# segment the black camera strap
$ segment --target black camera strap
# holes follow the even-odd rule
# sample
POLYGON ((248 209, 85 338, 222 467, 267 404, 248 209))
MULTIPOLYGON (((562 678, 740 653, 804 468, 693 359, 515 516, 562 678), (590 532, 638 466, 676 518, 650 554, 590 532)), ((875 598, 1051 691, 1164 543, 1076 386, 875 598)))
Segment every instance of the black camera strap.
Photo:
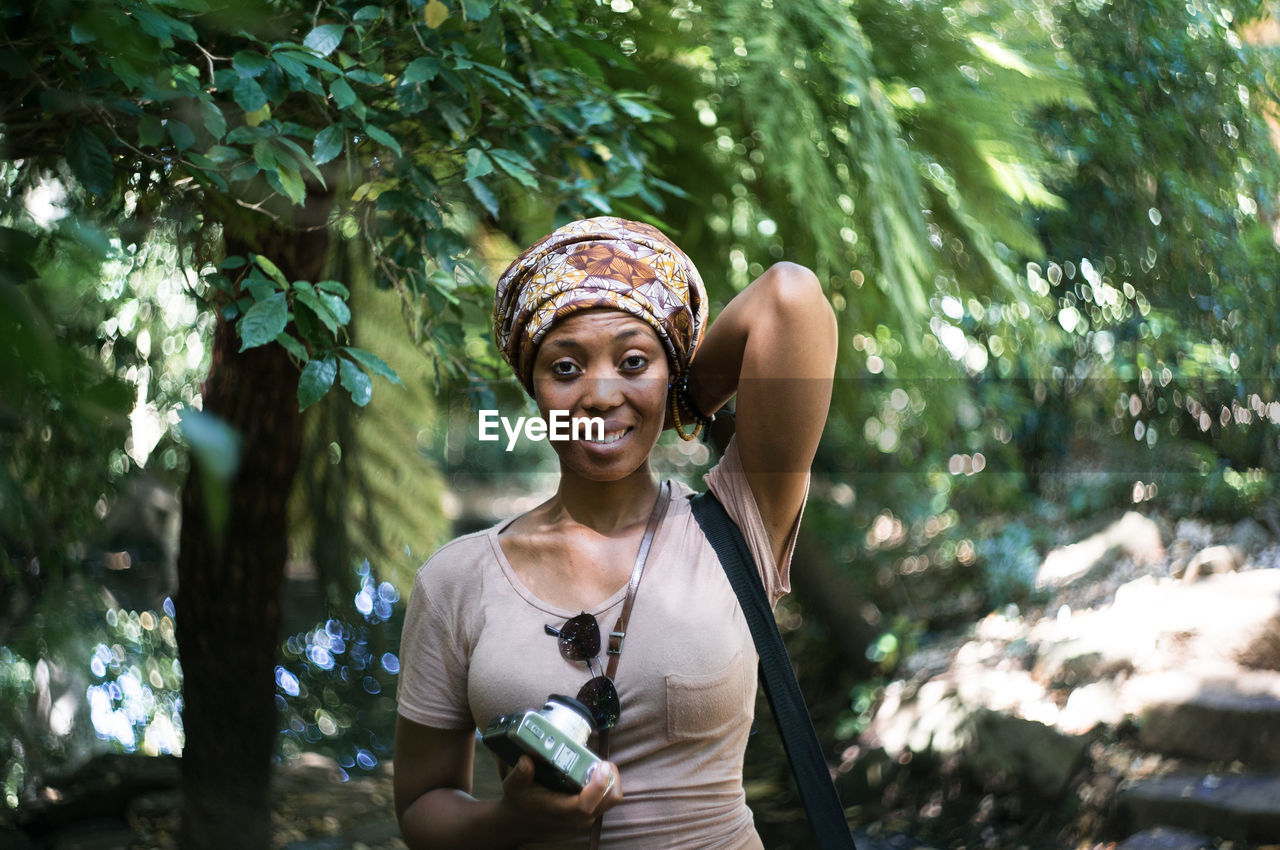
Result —
MULTIPOLYGON (((642 537, 628 585, 627 592, 620 615, 609 635, 607 654, 608 659, 605 676, 616 682, 616 671, 636 595, 652 544, 664 518, 670 501, 672 485, 666 480, 661 487, 642 537)), ((603 729, 598 734, 598 755, 603 761, 609 758, 609 729, 603 729)), ((601 838, 603 816, 601 814, 593 823, 590 840, 591 850, 597 850, 601 838)))
POLYGON ((753 557, 741 531, 715 496, 708 491, 691 499, 692 512, 716 553, 741 605, 759 655, 759 677, 776 722, 819 848, 823 850, 856 850, 847 821, 804 700, 753 557))

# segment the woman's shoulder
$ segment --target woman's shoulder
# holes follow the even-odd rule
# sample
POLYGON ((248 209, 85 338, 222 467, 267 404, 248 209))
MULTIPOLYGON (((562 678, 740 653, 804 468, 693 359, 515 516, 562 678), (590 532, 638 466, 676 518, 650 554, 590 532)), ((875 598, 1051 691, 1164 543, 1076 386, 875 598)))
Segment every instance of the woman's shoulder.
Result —
POLYGON ((493 535, 501 524, 458 536, 439 547, 417 570, 416 586, 431 588, 438 592, 464 581, 469 582, 474 579, 477 569, 482 569, 489 564, 496 565, 497 561, 494 550, 493 535))

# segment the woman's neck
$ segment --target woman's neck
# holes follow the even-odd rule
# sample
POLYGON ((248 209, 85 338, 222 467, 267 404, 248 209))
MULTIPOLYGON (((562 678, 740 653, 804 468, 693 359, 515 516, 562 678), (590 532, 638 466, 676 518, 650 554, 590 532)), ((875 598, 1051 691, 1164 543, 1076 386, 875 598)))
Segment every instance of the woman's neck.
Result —
POLYGON ((587 527, 601 534, 616 533, 646 521, 658 496, 659 486, 646 465, 622 479, 602 482, 585 479, 562 470, 560 484, 553 502, 562 519, 587 527))

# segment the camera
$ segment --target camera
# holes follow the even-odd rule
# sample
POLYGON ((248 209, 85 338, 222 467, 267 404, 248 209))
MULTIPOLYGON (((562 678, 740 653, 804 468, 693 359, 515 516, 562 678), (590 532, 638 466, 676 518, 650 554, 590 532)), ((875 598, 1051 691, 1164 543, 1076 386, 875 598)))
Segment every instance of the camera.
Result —
POLYGON ((540 784, 553 790, 577 794, 589 782, 593 768, 602 761, 585 745, 595 727, 590 710, 577 699, 552 693, 540 711, 528 710, 495 717, 481 736, 482 742, 509 765, 514 765, 522 753, 531 755, 535 767, 534 779, 540 784))

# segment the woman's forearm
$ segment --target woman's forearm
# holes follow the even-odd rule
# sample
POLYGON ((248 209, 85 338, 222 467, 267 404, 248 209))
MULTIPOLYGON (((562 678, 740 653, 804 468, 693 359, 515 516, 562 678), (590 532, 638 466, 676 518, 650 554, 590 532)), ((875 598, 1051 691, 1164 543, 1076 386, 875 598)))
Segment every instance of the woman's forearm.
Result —
POLYGON ((526 825, 502 800, 479 800, 458 789, 438 788, 420 796, 401 814, 400 823, 403 839, 410 850, 508 850, 531 838, 526 825))

